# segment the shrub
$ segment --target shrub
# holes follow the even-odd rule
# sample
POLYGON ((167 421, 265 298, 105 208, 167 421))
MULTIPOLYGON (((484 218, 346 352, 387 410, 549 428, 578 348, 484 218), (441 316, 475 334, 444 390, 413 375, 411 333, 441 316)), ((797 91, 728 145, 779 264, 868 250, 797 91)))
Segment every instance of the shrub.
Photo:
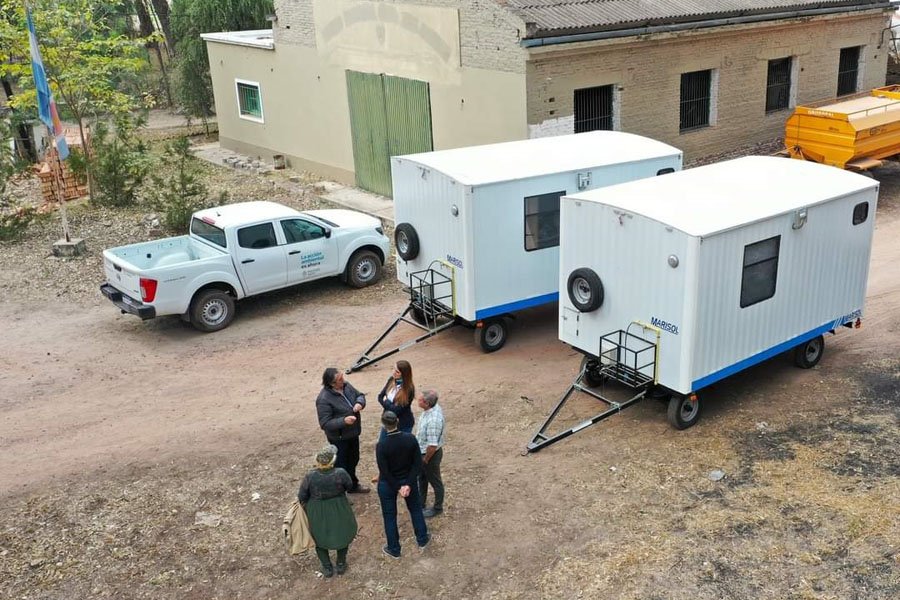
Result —
POLYGON ((31 207, 22 207, 10 213, 0 214, 0 241, 13 241, 21 239, 24 235, 28 227, 35 218, 36 214, 36 210, 31 207))
POLYGON ((175 232, 184 232, 188 227, 191 215, 196 211, 209 206, 208 189, 201 179, 195 158, 190 154, 190 145, 187 137, 181 137, 168 145, 162 159, 162 167, 152 177, 152 187, 148 195, 155 209, 161 213, 162 223, 166 229, 175 232))
POLYGON ((90 171, 94 179, 96 194, 94 200, 99 205, 117 207, 130 206, 136 202, 136 191, 140 188, 150 169, 151 161, 146 145, 136 134, 136 130, 145 124, 145 119, 126 114, 115 118, 113 131, 105 122, 100 122, 96 127, 91 146, 90 171))

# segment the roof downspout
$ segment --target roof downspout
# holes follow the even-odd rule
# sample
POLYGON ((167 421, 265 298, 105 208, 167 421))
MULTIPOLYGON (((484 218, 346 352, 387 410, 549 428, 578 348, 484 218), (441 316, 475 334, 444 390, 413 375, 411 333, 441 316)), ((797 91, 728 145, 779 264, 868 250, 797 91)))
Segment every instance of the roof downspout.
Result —
MULTIPOLYGON (((706 21, 649 26, 629 29, 573 34, 550 37, 523 39, 521 43, 523 47, 529 48, 588 41, 593 41, 654 34, 696 30, 721 26, 758 23, 766 21, 865 11, 873 11, 876 7, 871 6, 858 6, 854 7, 836 7, 755 15, 718 19, 706 21)), ((890 7, 882 6, 881 11, 890 7)))

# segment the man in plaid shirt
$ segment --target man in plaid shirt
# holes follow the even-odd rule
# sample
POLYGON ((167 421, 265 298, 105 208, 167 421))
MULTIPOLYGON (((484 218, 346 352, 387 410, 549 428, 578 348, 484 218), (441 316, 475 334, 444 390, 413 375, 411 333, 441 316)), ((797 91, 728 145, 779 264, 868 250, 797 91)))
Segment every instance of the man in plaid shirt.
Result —
POLYGON ((417 438, 422 455, 423 463, 423 468, 420 472, 418 482, 422 506, 426 505, 428 485, 432 486, 435 498, 434 505, 424 509, 423 513, 426 518, 432 518, 443 511, 444 487, 441 476, 440 467, 443 455, 444 433, 444 419, 441 407, 437 405, 439 395, 433 390, 426 390, 418 396, 417 401, 420 408, 424 411, 418 420, 417 438))

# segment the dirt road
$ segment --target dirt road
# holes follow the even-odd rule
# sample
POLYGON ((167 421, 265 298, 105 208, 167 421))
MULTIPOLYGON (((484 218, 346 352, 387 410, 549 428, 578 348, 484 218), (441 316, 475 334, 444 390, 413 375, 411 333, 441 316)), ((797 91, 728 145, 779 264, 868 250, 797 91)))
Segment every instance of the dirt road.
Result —
MULTIPOLYGON (((580 357, 556 340, 556 309, 530 311, 512 324, 510 342, 501 352, 487 357, 475 348, 470 331, 457 328, 406 351, 418 386, 439 389, 449 428, 444 468, 449 497, 444 515, 432 521, 435 541, 424 554, 415 550, 408 521, 401 519, 404 559, 392 563, 380 556, 382 537, 377 496, 353 497, 362 532, 352 547, 348 575, 328 581, 316 577, 311 559, 292 564, 279 545, 281 517, 322 438, 312 406, 323 366, 348 366, 404 303, 399 292, 373 304, 330 281, 243 302, 234 325, 214 335, 199 335, 175 318, 142 323, 100 301, 87 305, 21 303, 7 296, 0 305, 3 345, 0 354, 0 500, 0 596, 22 598, 691 598, 897 598, 900 590, 900 270, 900 168, 878 173, 883 184, 864 327, 828 338, 825 358, 817 368, 801 372, 778 358, 716 386, 705 395, 705 418, 692 429, 677 433, 666 424, 664 407, 650 400, 536 455, 521 456, 522 447, 576 372, 580 357), (215 527, 194 524, 198 510, 221 518, 215 527), (715 468, 727 475, 717 483, 707 477, 715 468)), ((377 410, 365 412, 361 475, 373 475, 377 410)), ((349 377, 372 398, 391 366, 387 362, 349 377)), ((569 420, 591 416, 592 404, 582 399, 570 407, 569 420)))

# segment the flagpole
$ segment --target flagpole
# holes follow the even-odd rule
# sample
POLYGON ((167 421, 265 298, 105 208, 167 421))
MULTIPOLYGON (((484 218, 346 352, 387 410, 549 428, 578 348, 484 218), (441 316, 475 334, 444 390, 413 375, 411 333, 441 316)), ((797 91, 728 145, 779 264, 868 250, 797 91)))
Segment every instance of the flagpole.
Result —
POLYGON ((51 128, 47 127, 48 133, 53 143, 53 148, 55 156, 55 160, 52 166, 56 183, 57 194, 57 200, 59 207, 63 230, 64 238, 67 243, 71 241, 68 223, 65 195, 63 187, 64 179, 62 175, 62 166, 58 148, 57 149, 56 139, 51 128))

